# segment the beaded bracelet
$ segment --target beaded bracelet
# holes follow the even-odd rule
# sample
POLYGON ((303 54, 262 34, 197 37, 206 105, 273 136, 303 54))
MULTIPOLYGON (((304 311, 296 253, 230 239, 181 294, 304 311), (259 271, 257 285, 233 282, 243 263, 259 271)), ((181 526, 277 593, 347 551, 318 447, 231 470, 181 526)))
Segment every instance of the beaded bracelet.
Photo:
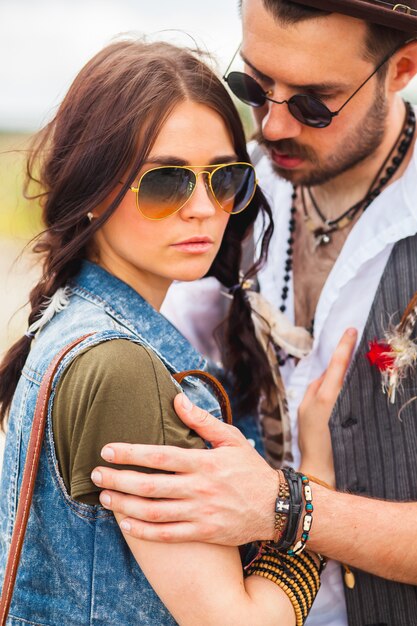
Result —
POLYGON ((307 617, 320 586, 320 575, 325 563, 324 559, 318 554, 319 564, 307 553, 291 556, 287 554, 272 554, 262 554, 252 562, 246 572, 247 575, 257 575, 269 579, 282 589, 290 599, 296 615, 296 625, 301 626, 307 617))
POLYGON ((305 514, 303 518, 302 534, 300 539, 292 548, 288 550, 288 554, 292 556, 293 555, 300 554, 304 550, 309 537, 309 533, 311 529, 313 518, 312 514, 314 509, 312 501, 312 491, 310 486, 308 477, 302 474, 301 478, 303 489, 305 505, 305 514))

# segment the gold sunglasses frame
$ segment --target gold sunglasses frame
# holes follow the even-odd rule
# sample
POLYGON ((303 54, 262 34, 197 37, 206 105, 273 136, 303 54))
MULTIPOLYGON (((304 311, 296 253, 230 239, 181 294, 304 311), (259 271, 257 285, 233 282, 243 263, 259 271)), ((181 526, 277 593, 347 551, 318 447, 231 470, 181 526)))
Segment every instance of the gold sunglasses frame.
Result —
MULTIPOLYGON (((147 219, 154 221, 161 221, 177 213, 186 205, 193 195, 197 187, 198 177, 202 174, 206 174, 209 189, 212 197, 215 201, 218 207, 229 215, 237 215, 246 209, 251 202, 255 194, 258 184, 258 180, 256 177, 256 172, 254 167, 251 163, 243 162, 232 162, 228 163, 209 165, 191 165, 187 166, 169 165, 165 165, 152 168, 143 173, 139 178, 137 186, 131 186, 130 190, 136 194, 136 206, 140 213, 147 219), (194 187, 190 195, 180 207, 168 215, 163 217, 150 217, 144 214, 139 205, 139 192, 141 183, 144 177, 150 172, 170 168, 184 169, 192 172, 196 178, 194 187), (249 167, 253 170, 255 177, 254 187, 250 198, 244 207, 237 212, 231 213, 224 209, 216 197, 211 183, 213 174, 220 169, 226 166, 232 166, 235 165, 244 165, 249 167), (205 169, 196 173, 193 168, 208 168, 206 167, 215 168, 210 171, 205 169)), ((205 181, 205 186, 207 190, 207 184, 205 181)))

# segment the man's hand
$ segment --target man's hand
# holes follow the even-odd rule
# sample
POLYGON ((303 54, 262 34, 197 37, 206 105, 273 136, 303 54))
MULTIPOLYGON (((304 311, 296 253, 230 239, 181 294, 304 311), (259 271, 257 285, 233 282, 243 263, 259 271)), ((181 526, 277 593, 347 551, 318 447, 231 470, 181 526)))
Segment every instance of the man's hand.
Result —
POLYGON ((92 479, 95 484, 106 489, 100 495, 101 505, 125 516, 121 524, 124 531, 138 538, 154 541, 175 542, 198 541, 228 545, 241 545, 254 540, 273 538, 274 506, 278 484, 278 475, 262 458, 235 427, 226 425, 191 403, 183 393, 175 397, 175 408, 181 420, 205 440, 210 441, 214 449, 206 450, 193 450, 167 446, 116 444, 109 444, 101 451, 105 461, 164 470, 175 474, 152 474, 98 467, 93 471, 92 479))
POLYGON ((334 352, 327 369, 320 378, 312 382, 307 390, 298 412, 299 446, 302 458, 301 469, 304 473, 310 473, 334 487, 335 481, 332 449, 329 426, 329 420, 338 396, 342 388, 347 370, 357 341, 357 331, 349 328, 343 335, 334 352))

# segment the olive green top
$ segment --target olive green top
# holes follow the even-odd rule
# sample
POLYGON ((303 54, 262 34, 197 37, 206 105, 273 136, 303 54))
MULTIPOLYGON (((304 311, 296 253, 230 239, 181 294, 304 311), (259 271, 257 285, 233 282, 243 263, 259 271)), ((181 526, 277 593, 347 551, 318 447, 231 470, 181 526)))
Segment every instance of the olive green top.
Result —
POLYGON ((111 466, 102 459, 99 452, 106 443, 117 442, 177 445, 184 448, 204 448, 204 442, 183 424, 174 411, 173 400, 178 391, 167 369, 154 353, 146 347, 127 340, 118 339, 105 342, 88 349, 82 353, 72 362, 59 381, 52 413, 55 447, 60 470, 68 492, 73 498, 89 504, 99 504, 98 496, 100 489, 93 484, 90 478, 91 471, 98 465, 111 466))

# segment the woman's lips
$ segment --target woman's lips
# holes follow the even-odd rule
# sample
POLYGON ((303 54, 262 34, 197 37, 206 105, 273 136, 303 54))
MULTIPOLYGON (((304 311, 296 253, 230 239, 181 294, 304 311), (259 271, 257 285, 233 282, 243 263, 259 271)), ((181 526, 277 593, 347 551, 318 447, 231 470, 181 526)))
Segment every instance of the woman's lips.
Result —
POLYGON ((212 239, 208 237, 194 237, 187 240, 182 241, 175 244, 172 244, 174 248, 183 252, 195 254, 204 253, 208 251, 213 247, 214 243, 212 239))
POLYGON ((273 149, 271 152, 271 157, 274 163, 279 167, 285 169, 294 169, 300 166, 304 161, 304 159, 281 153, 273 149))

